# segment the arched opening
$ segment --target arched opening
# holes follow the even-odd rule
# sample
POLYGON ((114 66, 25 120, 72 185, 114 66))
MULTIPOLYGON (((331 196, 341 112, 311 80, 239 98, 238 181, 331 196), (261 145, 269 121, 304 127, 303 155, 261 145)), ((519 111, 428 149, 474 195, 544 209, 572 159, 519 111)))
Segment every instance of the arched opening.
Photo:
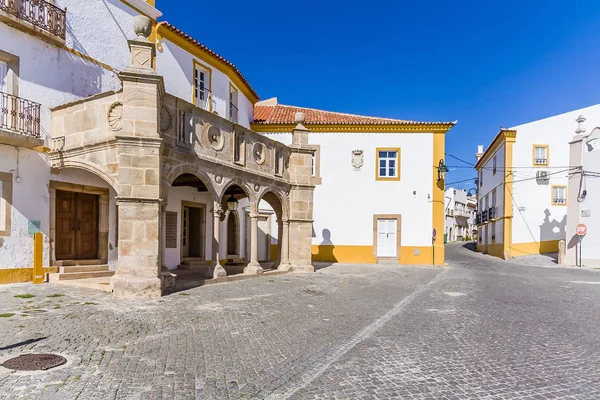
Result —
MULTIPOLYGON (((282 257, 283 240, 287 241, 287 230, 284 235, 283 208, 280 197, 270 190, 264 194, 260 200, 258 206, 259 214, 265 221, 263 230, 259 220, 259 236, 261 233, 265 236, 266 254, 264 266, 264 270, 275 269, 281 266, 283 260, 287 263, 287 255, 282 257)), ((259 239, 259 246, 263 243, 259 239)))
POLYGON ((239 217, 237 211, 232 211, 228 213, 227 222, 227 259, 235 258, 239 258, 239 246, 240 242, 239 233, 239 217))
POLYGON ((163 235, 164 239, 163 252, 163 265, 169 269, 205 269, 211 260, 210 254, 211 242, 208 238, 212 237, 211 217, 207 215, 213 204, 213 197, 207 182, 195 174, 185 172, 181 174, 174 179, 168 192, 168 199, 163 218, 163 235))

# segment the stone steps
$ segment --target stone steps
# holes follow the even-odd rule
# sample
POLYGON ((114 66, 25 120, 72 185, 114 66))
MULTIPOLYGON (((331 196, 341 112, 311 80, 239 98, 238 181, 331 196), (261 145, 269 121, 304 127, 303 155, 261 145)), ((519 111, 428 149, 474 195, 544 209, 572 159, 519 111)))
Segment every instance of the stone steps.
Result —
POLYGON ((68 280, 74 280, 94 278, 103 278, 112 277, 115 272, 109 270, 108 265, 91 265, 89 266, 79 266, 59 267, 59 272, 49 274, 49 282, 54 282, 68 280))

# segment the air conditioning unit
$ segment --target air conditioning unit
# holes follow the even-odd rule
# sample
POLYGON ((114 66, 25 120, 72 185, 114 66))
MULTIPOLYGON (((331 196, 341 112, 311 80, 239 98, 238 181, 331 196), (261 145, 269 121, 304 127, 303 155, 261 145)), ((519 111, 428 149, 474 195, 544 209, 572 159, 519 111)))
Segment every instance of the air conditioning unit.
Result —
POLYGON ((539 181, 547 181, 549 180, 548 171, 537 171, 536 174, 536 179, 539 181))

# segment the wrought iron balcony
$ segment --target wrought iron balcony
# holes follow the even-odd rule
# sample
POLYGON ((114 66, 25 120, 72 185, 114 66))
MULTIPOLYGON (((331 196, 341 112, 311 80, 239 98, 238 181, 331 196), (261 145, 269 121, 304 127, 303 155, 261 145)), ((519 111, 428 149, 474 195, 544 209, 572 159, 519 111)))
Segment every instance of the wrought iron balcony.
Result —
POLYGON ((491 220, 496 218, 496 208, 494 207, 490 207, 488 213, 490 221, 491 220))
POLYGON ((63 10, 48 2, 43 0, 0 0, 0 10, 13 16, 20 21, 24 21, 32 25, 33 27, 38 28, 59 38, 65 41, 66 25, 66 9, 63 10))
POLYGON ((471 217, 471 215, 468 211, 464 210, 462 210, 458 209, 454 211, 454 214, 456 217, 467 218, 467 219, 471 217))
POLYGON ((0 92, 0 130, 6 131, 17 134, 39 139, 41 134, 40 127, 40 111, 41 105, 32 101, 21 98, 4 92, 0 92))

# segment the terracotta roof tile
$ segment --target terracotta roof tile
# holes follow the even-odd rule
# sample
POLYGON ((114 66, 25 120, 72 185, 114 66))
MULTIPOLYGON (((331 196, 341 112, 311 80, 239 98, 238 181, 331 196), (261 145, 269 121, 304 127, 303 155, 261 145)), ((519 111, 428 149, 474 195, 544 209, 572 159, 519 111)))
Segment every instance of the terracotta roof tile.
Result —
POLYGON ((404 120, 364 116, 335 112, 326 111, 302 107, 283 105, 260 105, 256 104, 254 108, 254 119, 253 124, 260 124, 264 125, 275 124, 295 124, 295 112, 304 112, 306 117, 305 124, 331 125, 335 124, 350 125, 402 125, 418 123, 417 121, 404 120))

